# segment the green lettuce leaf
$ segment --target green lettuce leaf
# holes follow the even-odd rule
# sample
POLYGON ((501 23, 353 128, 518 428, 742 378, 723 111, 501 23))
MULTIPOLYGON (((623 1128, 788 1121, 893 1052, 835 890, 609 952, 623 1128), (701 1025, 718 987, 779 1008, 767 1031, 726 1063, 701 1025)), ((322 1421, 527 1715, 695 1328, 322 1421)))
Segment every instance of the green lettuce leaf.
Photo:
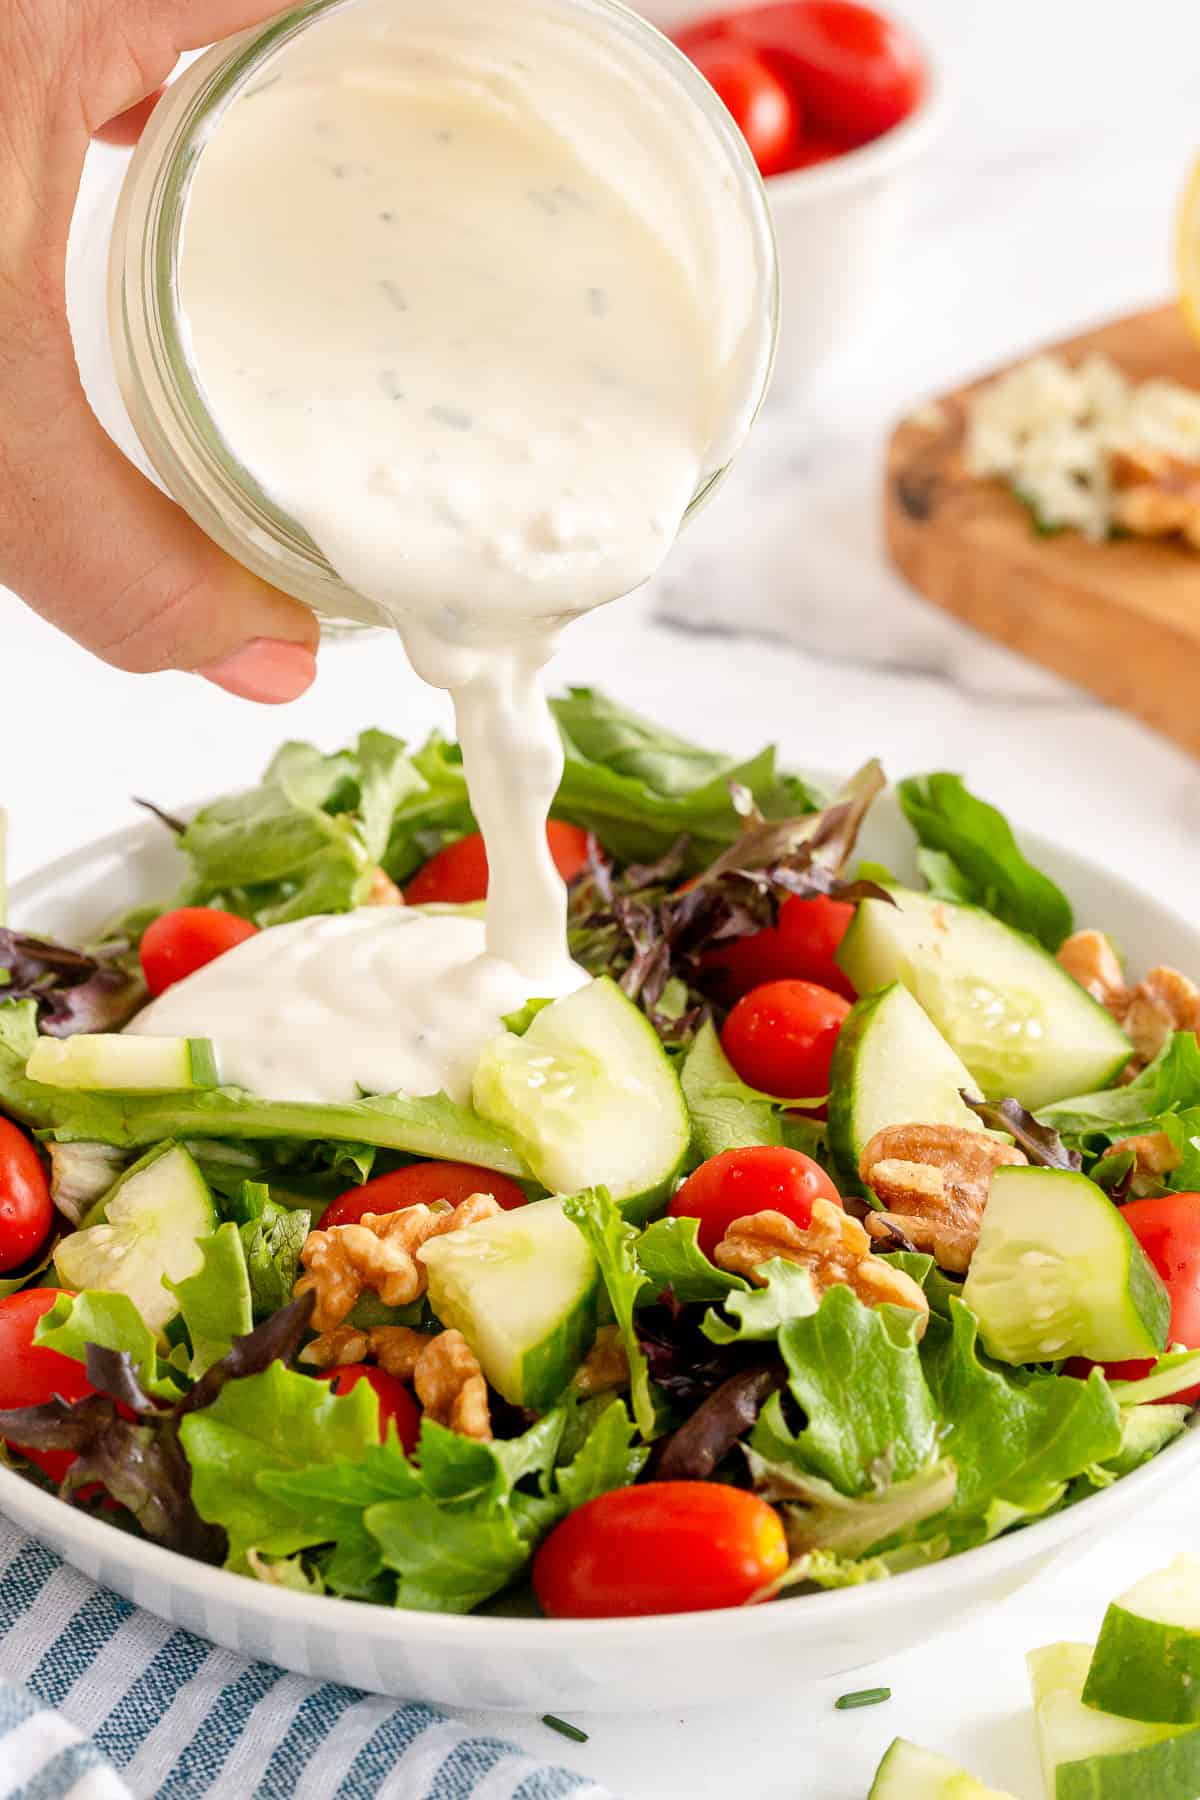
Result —
POLYGON ((692 1162, 697 1165, 726 1150, 758 1145, 777 1145, 784 1142, 778 1103, 742 1083, 725 1054, 715 1025, 710 1020, 703 1025, 680 1068, 680 1079, 692 1123, 692 1162))
POLYGON ((597 1260, 615 1319, 629 1360, 634 1418, 644 1439, 650 1441, 660 1433, 659 1412, 650 1378, 647 1360, 639 1342, 634 1323, 634 1313, 647 1281, 637 1256, 638 1230, 627 1222, 605 1188, 593 1188, 563 1200, 565 1214, 581 1232, 597 1260))
POLYGON ((368 1144, 444 1160, 466 1161, 519 1177, 528 1174, 503 1132, 442 1094, 421 1098, 393 1095, 328 1105, 264 1100, 237 1088, 213 1088, 179 1093, 136 1096, 58 1089, 27 1081, 24 1069, 37 1035, 32 1001, 0 1006, 0 1109, 31 1128, 52 1132, 59 1141, 91 1140, 123 1148, 142 1148, 166 1139, 243 1138, 317 1141, 344 1140, 353 1146, 368 1144))
POLYGON ((1054 952, 1074 928, 1071 904, 1054 882, 1025 859, 1004 815, 969 792, 960 776, 942 772, 904 779, 896 786, 900 803, 924 850, 946 860, 925 864, 926 874, 933 872, 938 891, 957 900, 969 899, 1054 952))
POLYGON ((777 1258, 760 1266, 758 1273, 766 1277, 766 1286, 747 1291, 730 1292, 723 1301, 724 1316, 714 1308, 708 1311, 700 1327, 704 1335, 717 1344, 751 1341, 771 1341, 790 1320, 811 1316, 819 1309, 816 1290, 809 1270, 789 1261, 777 1258))
POLYGON ((988 1361, 979 1350, 977 1319, 961 1301, 952 1300, 950 1321, 931 1316, 920 1354, 925 1375, 944 1428, 942 1450, 957 1466, 959 1487, 946 1523, 956 1550, 984 1541, 1022 1518, 1036 1517, 1060 1503, 1071 1481, 1089 1467, 1119 1456, 1122 1440, 1120 1410, 1102 1374, 1097 1370, 1085 1381, 1043 1372, 1006 1370, 988 1361))
POLYGON ((882 1483, 863 1494, 846 1496, 830 1483, 789 1466, 769 1463, 751 1449, 747 1453, 755 1493, 782 1507, 789 1548, 794 1557, 813 1550, 828 1550, 848 1558, 858 1558, 880 1546, 910 1542, 927 1521, 943 1513, 954 1501, 957 1480, 955 1466, 948 1458, 933 1462, 903 1481, 882 1483))
POLYGON ((742 1277, 718 1268, 698 1246, 699 1219, 690 1217, 675 1217, 656 1220, 638 1236, 634 1248, 637 1262, 649 1285, 639 1296, 646 1303, 670 1289, 677 1302, 683 1304, 721 1300, 727 1295, 746 1291, 749 1285, 742 1277))
POLYGON ((860 1495, 875 1489, 885 1473, 887 1481, 903 1481, 925 1469, 937 1456, 939 1421, 923 1373, 916 1343, 917 1313, 890 1306, 871 1308, 862 1304, 848 1286, 838 1284, 827 1290, 816 1313, 790 1320, 778 1332, 779 1347, 788 1369, 788 1387, 808 1421, 794 1435, 788 1426, 779 1394, 767 1402, 751 1437, 751 1448, 761 1457, 822 1478, 844 1495, 860 1495))
POLYGON ((744 762, 701 748, 624 709, 593 689, 575 688, 551 704, 563 742, 566 766, 553 812, 594 833, 607 852, 622 862, 650 862, 665 853, 682 834, 688 836, 687 867, 698 871, 738 837, 744 824, 734 805, 731 786, 749 790, 764 818, 783 819, 818 810, 822 801, 802 780, 777 771, 773 747, 744 762))
POLYGON ((452 841, 477 829, 471 812, 459 748, 435 733, 413 755, 411 765, 421 784, 407 792, 394 811, 383 865, 390 878, 403 885, 426 860, 452 841))
POLYGON ((1186 1430, 1191 1411, 1191 1406, 1153 1403, 1123 1406, 1121 1410, 1121 1445, 1116 1455, 1089 1467, 1083 1472, 1082 1483, 1090 1490, 1107 1486, 1151 1460, 1186 1430))
POLYGON ((274 1364, 259 1374, 228 1382, 210 1406, 187 1415, 179 1425, 180 1438, 192 1472, 192 1499, 201 1517, 228 1533, 230 1566, 241 1567, 249 1550, 282 1557, 326 1540, 320 1518, 266 1488, 263 1476, 320 1470, 343 1459, 354 1462, 379 1443, 378 1401, 368 1384, 360 1382, 344 1395, 335 1394, 330 1384, 274 1364))
MULTIPOLYGON (((1115 1088, 1064 1100, 1040 1111, 1038 1120, 1060 1133, 1066 1142, 1103 1164, 1110 1161, 1106 1156, 1107 1146, 1125 1136, 1165 1132, 1180 1153, 1180 1164, 1165 1177, 1165 1185, 1179 1191, 1191 1191, 1200 1186, 1200 1046, 1194 1032, 1174 1033, 1156 1059, 1131 1082, 1115 1088)), ((1109 1179, 1116 1179, 1117 1168, 1108 1168, 1109 1179)))
POLYGON ((196 1273, 178 1282, 164 1281, 177 1298, 192 1350, 187 1372, 196 1380, 230 1352, 234 1337, 247 1335, 252 1327, 251 1288, 242 1241, 237 1225, 231 1222, 221 1225, 217 1232, 196 1242, 204 1261, 196 1273))
POLYGON ((409 1461, 395 1442, 372 1446, 357 1458, 302 1470, 268 1470, 256 1485, 290 1514, 303 1516, 316 1541, 334 1546, 321 1565, 327 1586, 340 1594, 367 1594, 386 1568, 398 1578, 397 1603, 417 1610, 468 1612, 520 1576, 540 1540, 565 1512, 637 1477, 648 1452, 633 1447, 634 1429, 622 1401, 608 1399, 598 1410, 589 1410, 584 1434, 564 1457, 569 1408, 558 1408, 516 1439, 480 1444, 425 1421, 415 1463, 409 1461))
POLYGON ((300 1255, 311 1225, 311 1213, 306 1209, 294 1209, 275 1204, 265 1184, 247 1181, 242 1184, 236 1215, 240 1225, 240 1238, 244 1253, 254 1317, 261 1318, 273 1313, 290 1300, 300 1266, 300 1255))
POLYGON ((144 1392, 171 1403, 181 1398, 182 1384, 174 1378, 168 1363, 160 1359, 157 1338, 145 1324, 133 1302, 124 1294, 99 1291, 88 1291, 75 1295, 63 1293, 37 1323, 33 1342, 86 1364, 88 1344, 128 1355, 144 1392))

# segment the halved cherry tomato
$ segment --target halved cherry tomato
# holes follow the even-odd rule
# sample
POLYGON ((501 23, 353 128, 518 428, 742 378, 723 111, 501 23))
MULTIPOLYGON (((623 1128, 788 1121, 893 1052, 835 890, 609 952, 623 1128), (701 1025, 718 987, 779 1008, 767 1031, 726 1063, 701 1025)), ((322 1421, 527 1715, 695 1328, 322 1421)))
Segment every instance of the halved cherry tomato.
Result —
POLYGON ((620 1617, 699 1611, 743 1605, 787 1569, 788 1550, 780 1517, 768 1503, 745 1491, 717 1483, 684 1481, 653 1483, 613 1491, 593 1499, 568 1516, 549 1534, 533 1561, 532 1582, 541 1607, 552 1618, 620 1617))
POLYGON ((710 1257, 734 1220, 766 1210, 778 1211, 803 1230, 811 1223, 813 1203, 821 1198, 841 1207, 841 1197, 829 1176, 815 1161, 800 1152, 784 1146, 757 1146, 724 1151, 709 1159, 690 1175, 670 1201, 669 1214, 675 1217, 694 1217, 700 1220, 697 1242, 710 1257))
POLYGON ((755 52, 735 44, 718 41, 697 47, 691 54, 693 61, 717 93, 741 131, 762 175, 770 175, 790 167, 801 125, 799 107, 787 89, 755 52))
POLYGON ((164 914, 150 924, 141 940, 140 957, 144 977, 152 995, 157 995, 258 932, 258 927, 252 922, 220 909, 201 907, 184 907, 164 914))
POLYGON ((818 1097, 828 1093, 831 1061, 840 1030, 850 1008, 846 998, 808 981, 782 980, 759 986, 736 1003, 721 1032, 722 1046, 741 1079, 753 1087, 782 1098, 818 1097))
MULTIPOLYGON (((1132 1201, 1121 1208, 1121 1214, 1167 1287, 1171 1302, 1168 1342, 1200 1350, 1200 1193, 1182 1192, 1132 1201)), ((1151 1371, 1152 1360, 1138 1359, 1101 1365, 1113 1380, 1137 1380, 1151 1371)), ((1191 1404, 1200 1399, 1200 1384, 1168 1396, 1167 1404, 1191 1404)), ((1085 1359, 1072 1359, 1067 1373, 1086 1375, 1095 1365, 1085 1359)))
MULTIPOLYGON (((95 1393, 82 1363, 53 1350, 34 1345, 33 1338, 37 1323, 66 1290, 51 1288, 25 1289, 0 1300, 0 1409, 7 1410, 44 1404, 57 1397, 70 1404, 95 1393)), ((33 1450, 8 1440, 52 1480, 60 1483, 76 1457, 74 1452, 33 1450)))
POLYGON ((413 1163, 376 1178, 339 1196, 327 1207, 320 1220, 321 1229, 359 1222, 365 1213, 387 1214, 414 1205, 444 1201, 455 1206, 476 1193, 490 1194, 505 1212, 526 1205, 529 1198, 516 1181, 483 1167, 450 1161, 428 1161, 413 1163))
MULTIPOLYGON (((446 846, 423 865, 405 887, 405 899, 410 904, 467 904, 486 899, 489 871, 482 834, 474 833, 446 846)), ((547 826, 547 840, 554 863, 563 880, 569 883, 582 873, 588 863, 588 833, 567 821, 549 820, 547 826)))
POLYGON ((834 957, 856 911, 852 904, 822 896, 806 899, 794 896, 782 903, 777 924, 709 952, 704 959, 705 976, 722 998, 731 1002, 766 982, 788 979, 807 980, 852 1000, 855 992, 834 957))
POLYGON ((385 1442, 388 1434, 388 1425, 393 1422, 405 1453, 412 1454, 420 1435, 421 1415, 418 1405, 403 1382, 378 1366, 360 1363, 341 1366, 321 1372, 319 1378, 329 1380, 334 1392, 340 1395, 350 1392, 359 1382, 365 1380, 375 1393, 379 1403, 380 1442, 385 1442))
POLYGON ((0 1271, 16 1270, 32 1258, 48 1238, 53 1222, 54 1210, 44 1169, 33 1143, 13 1124, 0 1118, 0 1271))

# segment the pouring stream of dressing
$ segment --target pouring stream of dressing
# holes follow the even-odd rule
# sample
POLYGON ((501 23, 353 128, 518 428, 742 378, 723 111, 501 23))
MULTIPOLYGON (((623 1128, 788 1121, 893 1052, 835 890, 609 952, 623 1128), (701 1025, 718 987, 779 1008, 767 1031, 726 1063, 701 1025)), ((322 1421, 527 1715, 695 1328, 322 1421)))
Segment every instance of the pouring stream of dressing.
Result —
MULTIPOLYGON (((499 1029, 495 982, 526 997, 564 994, 583 979, 567 955, 565 893, 546 846, 545 824, 563 769, 562 747, 538 679, 564 621, 640 586, 660 564, 698 487, 739 379, 741 344, 702 296, 697 263, 683 252, 669 191, 644 200, 633 138, 575 144, 560 117, 550 123, 529 87, 521 40, 507 57, 464 30, 462 14, 396 31, 394 9, 359 0, 295 40, 225 112, 199 158, 189 190, 178 278, 191 358, 212 416, 240 463, 311 537, 372 617, 394 623, 419 674, 452 694, 472 807, 486 840, 490 869, 485 945, 448 954, 444 919, 419 922, 441 982, 470 992, 457 1048, 425 1029, 428 983, 399 994, 394 1029, 428 1053, 406 1068, 409 1091, 462 1090, 463 1053, 499 1029)), ((272 959, 249 944, 147 1009, 136 1029, 218 1036, 205 1020, 220 1015, 223 1052, 240 1035, 236 1066, 244 1084, 279 1095, 283 1070, 255 1063, 256 1023, 284 1001, 265 987, 272 959), (237 1009, 219 1000, 226 983, 238 990, 237 1009)), ((337 993, 300 978, 304 954, 329 955, 328 934, 313 920, 307 934, 289 926, 291 982, 310 998, 291 1028, 318 1046, 325 1076, 291 1074, 293 1089, 344 1088, 353 1068, 350 995, 341 1029, 332 1015, 337 993)), ((421 960, 421 933, 381 920, 358 930, 381 933, 410 970, 421 960)), ((533 3, 523 15, 526 33, 556 9, 533 3)))

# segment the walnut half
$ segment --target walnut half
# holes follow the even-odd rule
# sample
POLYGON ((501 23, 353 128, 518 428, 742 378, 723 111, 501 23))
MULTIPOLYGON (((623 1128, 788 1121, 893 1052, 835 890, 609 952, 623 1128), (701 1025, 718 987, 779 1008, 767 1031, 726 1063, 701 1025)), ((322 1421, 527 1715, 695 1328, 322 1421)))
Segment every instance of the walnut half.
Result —
POLYGON ((1114 1016, 1130 1039, 1135 1053, 1123 1075, 1127 1081, 1155 1058, 1175 1031, 1200 1031, 1200 987, 1171 966, 1157 965, 1133 989, 1127 985, 1124 973, 1108 939, 1098 931, 1085 929, 1073 934, 1060 946, 1056 957, 1062 967, 1114 1016))
POLYGON ((385 1214, 366 1213, 360 1222, 309 1232, 300 1256, 305 1272, 294 1285, 295 1296, 315 1290, 316 1302, 312 1320, 314 1330, 324 1335, 343 1322, 364 1290, 374 1291, 387 1306, 408 1305, 426 1292, 427 1273, 416 1252, 433 1237, 462 1229, 501 1211, 492 1195, 474 1194, 452 1209, 416 1205, 385 1214))
POLYGON ((1024 1164, 1027 1159, 1019 1149, 987 1134, 964 1127, 923 1124, 906 1124, 883 1128, 869 1141, 860 1158, 860 1177, 881 1202, 884 1210, 867 1216, 866 1230, 882 1239, 896 1226, 917 1249, 933 1255, 939 1266, 953 1272, 965 1272, 976 1247, 993 1171, 999 1166, 1024 1164))
POLYGON ((712 1257, 718 1267, 744 1276, 759 1287, 768 1283, 761 1266, 778 1257, 808 1268, 819 1295, 838 1283, 849 1286, 866 1305, 896 1304, 920 1313, 922 1333, 930 1310, 922 1288, 906 1274, 872 1254, 869 1237, 861 1224, 829 1200, 815 1200, 810 1225, 803 1229, 777 1211, 768 1210, 733 1221, 712 1257))

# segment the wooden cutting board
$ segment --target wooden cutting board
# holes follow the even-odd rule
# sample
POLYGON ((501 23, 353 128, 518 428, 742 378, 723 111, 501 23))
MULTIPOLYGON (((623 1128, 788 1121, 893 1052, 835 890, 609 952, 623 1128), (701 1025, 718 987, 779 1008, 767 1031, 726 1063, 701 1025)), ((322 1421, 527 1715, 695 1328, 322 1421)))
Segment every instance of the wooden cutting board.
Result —
MULTIPOLYGON (((914 420, 900 424, 889 444, 886 481, 886 543, 894 564, 924 596, 978 629, 1086 687, 1200 755, 1200 554, 1172 542, 1124 539, 1095 545, 1073 532, 1043 538, 1032 528, 1029 513, 999 482, 983 482, 967 474, 961 456, 969 396, 982 381, 940 398, 941 419, 934 427, 914 420)), ((1172 305, 1129 317, 1052 347, 1071 362, 1092 351, 1106 352, 1131 378, 1165 377, 1200 389, 1200 349, 1172 305)))

